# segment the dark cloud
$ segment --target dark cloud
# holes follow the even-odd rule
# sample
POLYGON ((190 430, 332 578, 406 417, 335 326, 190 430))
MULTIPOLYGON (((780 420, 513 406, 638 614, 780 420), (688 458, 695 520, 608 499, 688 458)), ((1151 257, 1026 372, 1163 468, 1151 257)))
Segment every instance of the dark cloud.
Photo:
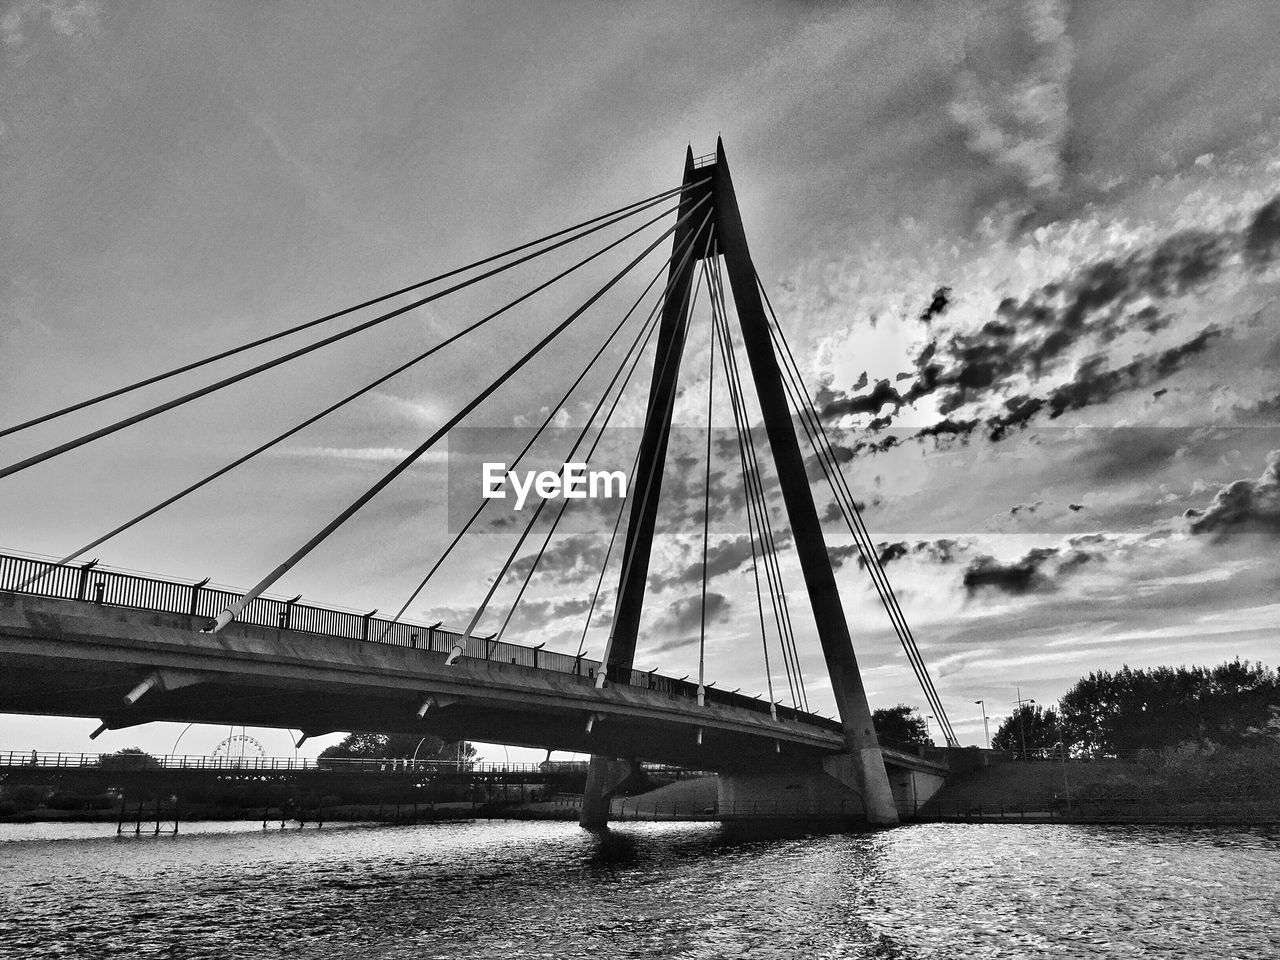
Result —
MULTIPOLYGON (((662 631, 669 631, 682 638, 691 632, 696 634, 699 630, 703 615, 702 596, 698 594, 683 597, 671 602, 658 618, 657 625, 662 631)), ((705 617, 708 622, 723 622, 727 620, 732 605, 724 595, 717 592, 707 591, 705 599, 705 617)), ((684 640, 674 640, 666 642, 675 646, 681 646, 684 640)), ((668 645, 664 644, 649 652, 658 652, 668 645)))
MULTIPOLYGON (((1203 353, 1223 332, 1211 325, 1186 342, 1152 355, 1141 355, 1119 368, 1107 367, 1104 356, 1095 355, 1082 361, 1072 379, 1056 387, 1045 397, 1018 396, 1005 401, 1005 412, 982 419, 954 420, 949 417, 916 432, 910 439, 919 441, 931 438, 941 440, 965 439, 981 426, 987 439, 995 443, 1006 439, 1013 430, 1024 428, 1046 409, 1049 419, 1056 419, 1070 411, 1105 402, 1123 393, 1142 388, 1172 375, 1184 367, 1189 359, 1203 353)), ((857 454, 884 452, 876 443, 861 443, 852 448, 857 454)))
POLYGON ((956 554, 964 549, 964 545, 954 539, 941 538, 933 540, 917 542, 913 550, 914 554, 923 555, 926 559, 939 564, 950 564, 957 560, 956 554))
POLYGON ((1021 558, 1007 563, 1002 563, 987 555, 977 557, 966 567, 961 581, 971 597, 986 589, 1016 595, 1037 592, 1049 592, 1056 589, 1058 580, 1091 561, 1099 559, 1099 554, 1073 547, 1067 548, 1033 548, 1021 558))
POLYGON ((1068 506, 1072 512, 1077 512, 1085 509, 1084 505, 1076 503, 1070 503, 1068 506))
POLYGON ((1030 504, 1017 504, 1010 509, 1010 516, 1017 516, 1022 513, 1034 514, 1044 503, 1042 499, 1030 504))
POLYGON ((951 302, 952 290, 949 286, 940 286, 934 292, 930 302, 923 310, 919 316, 920 321, 927 324, 933 319, 943 314, 951 302))
POLYGON ((1205 511, 1189 511, 1192 521, 1190 528, 1193 534, 1210 535, 1217 539, 1240 533, 1260 533, 1280 535, 1280 450, 1272 450, 1267 457, 1266 465, 1261 476, 1255 480, 1245 479, 1235 481, 1221 488, 1205 511))
MULTIPOLYGON (((552 542, 538 563, 538 569, 540 576, 562 583, 576 583, 589 574, 597 574, 604 561, 608 541, 604 537, 584 535, 573 535, 552 542)), ((536 554, 530 554, 516 559, 509 567, 506 580, 511 581, 523 580, 535 562, 536 554)))
POLYGON ((1154 381, 1164 379, 1181 369, 1189 358, 1204 352, 1210 343, 1221 335, 1221 330, 1211 325, 1186 342, 1151 356, 1140 356, 1119 368, 1107 368, 1104 358, 1096 355, 1088 358, 1080 364, 1073 379, 1052 391, 1048 398, 1049 415, 1052 420, 1068 411, 1103 402, 1122 392, 1140 388, 1154 381))
POLYGON ((1012 594, 1020 594, 1051 587, 1051 581, 1039 570, 1045 561, 1054 555, 1055 551, 1048 548, 1036 548, 1021 559, 1007 563, 1000 563, 987 554, 973 560, 964 571, 962 582, 970 596, 985 588, 1012 594))
POLYGON ((1006 413, 992 418, 988 424, 988 436, 994 443, 1003 440, 1011 430, 1024 427, 1043 409, 1046 401, 1042 398, 1022 395, 1005 400, 1006 413))
POLYGON ((945 419, 922 429, 915 434, 912 439, 938 438, 943 439, 958 437, 967 437, 982 422, 976 419, 957 421, 946 418, 945 419))
POLYGON ((1005 564, 986 554, 971 561, 960 578, 971 597, 983 590, 992 590, 1006 594, 1051 593, 1065 576, 1069 576, 1085 564, 1102 561, 1108 541, 1099 534, 1070 539, 1064 547, 1038 547, 1030 549, 1023 557, 1005 564))
POLYGON ((887 379, 878 381, 869 393, 841 397, 826 402, 822 409, 822 417, 829 419, 851 414, 868 413, 878 415, 883 407, 891 404, 897 409, 903 404, 903 398, 887 379))
POLYGON ((878 555, 878 560, 881 566, 883 566, 907 555, 909 551, 908 545, 904 542, 896 542, 881 546, 878 555))
MULTIPOLYGON (((890 542, 883 542, 876 545, 878 559, 881 567, 885 566, 909 555, 920 557, 932 563, 943 565, 955 562, 956 554, 963 548, 960 543, 952 539, 943 538, 934 540, 923 540, 910 543, 906 541, 890 542)), ((865 561, 859 556, 858 567, 865 567, 865 561)))
POLYGON ((837 570, 844 566, 848 560, 856 556, 859 557, 859 565, 862 565, 859 547, 855 543, 846 545, 834 546, 828 546, 828 554, 833 571, 837 570))
POLYGON ((1257 210, 1244 235, 1244 255, 1247 262, 1254 267, 1263 267, 1273 261, 1280 245, 1280 197, 1276 197, 1257 210))

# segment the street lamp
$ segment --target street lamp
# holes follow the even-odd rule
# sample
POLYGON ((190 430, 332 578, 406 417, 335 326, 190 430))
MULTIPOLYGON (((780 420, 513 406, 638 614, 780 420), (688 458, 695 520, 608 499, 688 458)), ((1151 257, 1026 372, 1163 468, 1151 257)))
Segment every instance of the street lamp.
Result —
POLYGON ((982 708, 982 713, 984 724, 984 731, 986 742, 986 748, 990 750, 991 744, 989 731, 988 718, 985 709, 985 701, 980 699, 973 702, 982 708))
POLYGON ((1027 753, 1025 739, 1025 733, 1024 714, 1023 709, 1024 705, 1031 705, 1037 702, 1033 699, 1027 699, 1025 700, 1020 697, 1020 687, 1016 687, 1017 695, 1018 718, 1019 722, 1021 747, 1022 751, 1022 759, 1025 763, 1027 759, 1027 753))

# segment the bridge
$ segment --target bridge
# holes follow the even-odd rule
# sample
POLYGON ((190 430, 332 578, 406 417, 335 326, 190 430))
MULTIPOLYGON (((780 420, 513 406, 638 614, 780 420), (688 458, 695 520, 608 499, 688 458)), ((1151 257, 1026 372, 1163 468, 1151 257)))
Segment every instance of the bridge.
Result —
POLYGON ((886 826, 941 785, 946 766, 878 741, 808 477, 824 478, 947 743, 956 744, 943 707, 750 256, 722 144, 715 154, 686 160, 681 186, 446 274, 1 430, 0 438, 446 279, 484 268, 469 278, 284 355, 4 466, 0 480, 339 340, 669 201, 675 205, 570 268, 258 448, 59 560, 10 552, 0 557, 0 712, 97 718, 100 732, 160 720, 296 728, 306 737, 347 730, 425 734, 591 754, 581 823, 596 828, 608 822, 610 794, 641 760, 718 772, 723 807, 777 810, 779 798, 803 797, 806 812, 837 811, 845 819, 886 826), (561 500, 534 555, 520 553, 551 499, 541 499, 466 628, 411 622, 404 614, 486 507, 483 500, 396 615, 384 618, 273 597, 266 592, 478 407, 668 239, 672 254, 511 465, 521 460, 625 326, 633 337, 563 463, 591 459, 650 341, 656 337, 643 430, 584 628, 585 639, 623 521, 617 590, 602 658, 502 639, 571 499, 561 500), (623 269, 286 560, 247 591, 135 574, 82 560, 90 551, 488 322, 574 270, 671 215, 676 220, 623 269), (710 311, 698 678, 694 680, 634 669, 681 363, 699 295, 705 285, 710 311), (758 612, 767 697, 717 690, 706 674, 708 548, 717 368, 731 407, 758 612), (810 711, 779 554, 785 541, 770 509, 758 449, 766 439, 838 712, 833 720, 810 711), (519 558, 531 561, 500 630, 481 638, 476 629, 519 558), (743 352, 750 370, 764 436, 758 444, 737 355, 743 352), (629 322, 665 272, 667 282, 642 323, 629 322), (812 447, 812 457, 801 453, 797 423, 812 447), (729 321, 736 311, 742 351, 729 321))

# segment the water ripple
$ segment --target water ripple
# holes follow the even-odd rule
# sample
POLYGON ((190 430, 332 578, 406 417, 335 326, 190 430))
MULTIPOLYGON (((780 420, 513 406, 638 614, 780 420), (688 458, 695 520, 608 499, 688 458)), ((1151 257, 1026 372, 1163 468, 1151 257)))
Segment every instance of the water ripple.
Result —
POLYGON ((1280 929, 1272 918, 1280 892, 1280 834, 1275 830, 1007 825, 918 825, 872 834, 743 841, 706 824, 626 824, 604 841, 565 823, 484 822, 403 827, 346 827, 285 831, 191 824, 179 837, 95 838, 78 825, 34 834, 0 826, 0 855, 6 881, 0 891, 0 957, 320 958, 648 958, 795 957, 909 960, 960 958, 1280 957, 1280 929))

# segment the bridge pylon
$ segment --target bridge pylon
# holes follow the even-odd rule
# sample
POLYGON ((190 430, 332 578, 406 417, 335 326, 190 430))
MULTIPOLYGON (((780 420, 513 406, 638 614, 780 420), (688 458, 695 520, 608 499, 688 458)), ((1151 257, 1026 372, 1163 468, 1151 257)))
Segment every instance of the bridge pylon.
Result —
MULTIPOLYGON (((722 141, 718 138, 715 156, 695 161, 691 148, 686 152, 681 213, 711 193, 711 241, 685 261, 673 257, 668 296, 664 306, 632 498, 616 611, 600 681, 620 680, 633 668, 680 362, 685 343, 694 260, 722 255, 778 478, 843 729, 846 753, 830 758, 811 774, 819 779, 831 778, 859 799, 869 824, 897 824, 898 815, 842 605, 783 384, 722 141)), ((602 828, 608 820, 608 796, 616 784, 616 757, 593 756, 588 775, 581 822, 585 828, 602 828)), ((764 777, 757 784, 744 777, 731 786, 757 797, 776 778, 764 777)), ((673 250, 679 250, 693 228, 673 235, 673 250)))

